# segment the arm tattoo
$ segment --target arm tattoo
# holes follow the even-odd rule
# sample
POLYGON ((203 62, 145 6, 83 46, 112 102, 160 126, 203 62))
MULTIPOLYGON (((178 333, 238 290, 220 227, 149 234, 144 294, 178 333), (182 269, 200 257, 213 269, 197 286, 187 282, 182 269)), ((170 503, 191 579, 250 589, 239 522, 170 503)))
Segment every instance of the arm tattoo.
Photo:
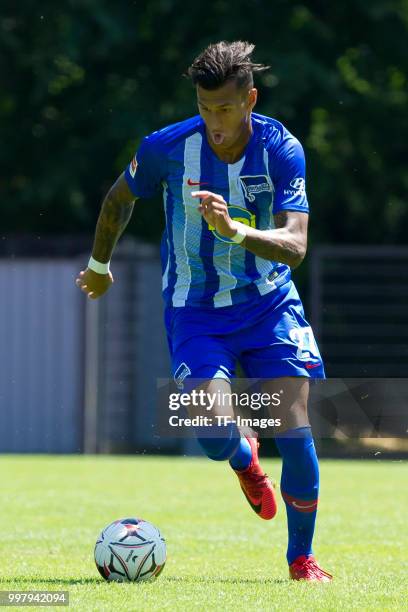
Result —
POLYGON ((135 197, 131 193, 127 185, 125 178, 121 175, 105 197, 97 223, 95 237, 92 254, 95 259, 103 263, 109 261, 117 241, 126 227, 130 219, 133 209, 135 197))

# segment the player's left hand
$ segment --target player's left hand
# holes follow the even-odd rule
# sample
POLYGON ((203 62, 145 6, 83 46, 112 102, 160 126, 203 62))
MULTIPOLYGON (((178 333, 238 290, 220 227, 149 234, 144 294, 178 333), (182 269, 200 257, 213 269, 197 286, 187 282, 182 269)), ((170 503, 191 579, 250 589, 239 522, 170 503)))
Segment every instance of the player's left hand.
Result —
POLYGON ((192 197, 199 198, 201 201, 198 209, 208 224, 214 227, 220 235, 230 238, 236 234, 237 228, 237 222, 231 219, 228 210, 228 206, 224 199, 221 195, 206 191, 196 191, 191 193, 192 197))

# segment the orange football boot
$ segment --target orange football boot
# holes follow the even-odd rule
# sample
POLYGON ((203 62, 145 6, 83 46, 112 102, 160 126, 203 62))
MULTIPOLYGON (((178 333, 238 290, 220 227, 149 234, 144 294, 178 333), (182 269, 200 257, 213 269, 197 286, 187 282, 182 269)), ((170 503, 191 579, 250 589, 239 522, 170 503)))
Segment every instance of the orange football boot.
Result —
POLYGON ((273 519, 277 512, 277 503, 274 485, 260 467, 258 453, 259 442, 256 438, 245 436, 251 446, 252 454, 252 459, 250 465, 244 470, 234 470, 238 477, 241 488, 248 502, 256 514, 263 519, 268 520, 273 519))

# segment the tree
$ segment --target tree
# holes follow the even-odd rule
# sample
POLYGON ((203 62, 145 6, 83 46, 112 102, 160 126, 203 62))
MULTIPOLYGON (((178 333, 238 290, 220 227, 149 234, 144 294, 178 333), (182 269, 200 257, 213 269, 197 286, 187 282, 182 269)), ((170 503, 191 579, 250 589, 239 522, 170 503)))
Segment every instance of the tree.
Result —
MULTIPOLYGON (((280 119, 304 143, 308 164, 308 190, 313 217, 311 242, 403 243, 408 230, 408 213, 405 205, 408 177, 403 157, 407 130, 407 39, 408 5, 406 1, 374 0, 370 2, 345 0, 340 4, 255 0, 186 4, 180 0, 116 3, 105 0, 70 0, 62 4, 44 0, 40 4, 23 0, 1 17, 0 31, 1 71, 6 82, 0 90, 0 119, 2 143, 0 154, 0 188, 3 232, 31 231, 39 233, 92 232, 103 194, 130 159, 141 138, 157 128, 196 113, 193 88, 180 75, 203 46, 220 39, 249 39, 256 44, 255 59, 271 64, 271 71, 261 78, 259 111, 280 119)), ((138 205, 130 231, 150 239, 157 239, 161 229, 159 200, 138 205)))

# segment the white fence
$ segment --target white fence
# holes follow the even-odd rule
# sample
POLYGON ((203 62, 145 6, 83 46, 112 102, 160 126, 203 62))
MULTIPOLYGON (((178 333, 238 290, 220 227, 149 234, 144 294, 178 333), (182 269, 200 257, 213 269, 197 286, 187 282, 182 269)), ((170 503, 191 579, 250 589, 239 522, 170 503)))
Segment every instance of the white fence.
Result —
MULTIPOLYGON (((170 376, 170 365, 162 316, 161 275, 157 248, 136 244, 117 253, 112 266, 117 282, 102 300, 90 301, 74 286, 75 277, 86 261, 86 257, 66 259, 0 259, 0 452, 139 452, 157 450, 170 452, 195 451, 196 447, 193 441, 158 438, 154 426, 156 422, 156 379, 170 376)), ((375 247, 318 247, 312 251, 310 261, 311 304, 307 312, 319 340, 328 375, 332 377, 407 377, 408 366, 408 248, 375 247)))
POLYGON ((135 245, 128 254, 115 257, 113 266, 116 282, 106 297, 94 302, 87 299, 74 284, 78 272, 86 261, 86 257, 69 259, 0 259, 0 452, 128 452, 154 450, 176 451, 181 442, 172 440, 158 441, 153 426, 156 420, 156 379, 169 375, 170 367, 162 318, 161 275, 157 249, 144 245, 135 245))

